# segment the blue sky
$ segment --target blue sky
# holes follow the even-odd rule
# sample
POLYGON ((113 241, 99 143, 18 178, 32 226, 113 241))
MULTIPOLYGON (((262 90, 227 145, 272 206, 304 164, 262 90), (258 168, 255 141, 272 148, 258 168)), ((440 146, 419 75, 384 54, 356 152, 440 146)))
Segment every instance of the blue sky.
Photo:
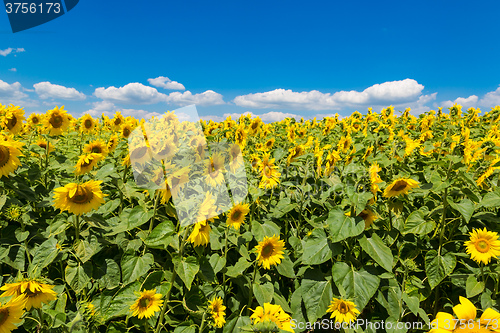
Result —
POLYGON ((500 5, 499 1, 484 1, 479 4, 463 1, 380 2, 370 1, 251 1, 112 1, 82 0, 73 10, 55 20, 29 30, 13 34, 6 13, 0 13, 0 102, 22 105, 27 112, 44 112, 55 105, 63 105, 76 116, 89 111, 93 116, 120 110, 127 114, 145 117, 195 103, 201 116, 217 119, 226 115, 250 112, 268 121, 280 119, 288 115, 310 117, 338 113, 345 116, 357 110, 363 113, 371 106, 376 110, 392 104, 401 110, 410 106, 415 114, 458 102, 467 107, 479 107, 485 111, 500 103, 499 28, 497 21, 500 5))

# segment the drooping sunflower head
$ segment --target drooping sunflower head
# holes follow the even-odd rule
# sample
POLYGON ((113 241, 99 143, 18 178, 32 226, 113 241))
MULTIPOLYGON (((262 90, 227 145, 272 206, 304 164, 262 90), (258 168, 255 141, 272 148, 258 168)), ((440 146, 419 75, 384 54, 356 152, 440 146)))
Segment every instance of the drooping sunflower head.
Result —
POLYGON ((125 122, 121 125, 120 130, 120 132, 122 137, 128 139, 129 137, 132 133, 134 129, 134 127, 130 124, 126 122, 125 122))
POLYGON ((236 204, 228 213, 226 222, 229 227, 234 227, 238 231, 240 227, 244 222, 246 216, 249 212, 249 204, 236 204))
POLYGON ((83 152, 88 153, 93 153, 100 154, 104 156, 106 156, 109 152, 107 144, 104 141, 100 140, 96 140, 89 143, 83 148, 83 152))
POLYGON ((295 161, 298 157, 304 154, 306 149, 304 145, 299 145, 289 149, 289 154, 287 159, 287 163, 290 164, 290 163, 295 161))
POLYGON ((4 304, 0 303, 0 332, 4 332, 8 333, 16 329, 18 324, 23 320, 21 318, 24 313, 24 309, 26 306, 27 299, 23 296, 18 296, 13 298, 4 304))
POLYGON ((340 323, 345 322, 349 323, 355 320, 357 316, 360 312, 356 307, 355 303, 350 301, 341 299, 333 298, 329 307, 327 311, 329 314, 331 311, 331 318, 335 318, 335 321, 340 323))
POLYGON ((80 156, 78 161, 75 167, 75 174, 77 175, 81 175, 91 171, 97 164, 98 162, 103 160, 104 156, 102 154, 92 153, 88 153, 90 154, 85 154, 80 156))
POLYGON ((225 171, 224 162, 224 157, 219 153, 215 153, 207 160, 206 165, 207 171, 206 180, 208 184, 214 187, 220 184, 224 183, 224 176, 223 172, 225 171))
POLYGON ((104 203, 104 198, 105 194, 103 194, 100 188, 101 181, 96 181, 92 180, 82 184, 71 183, 59 188, 54 189, 54 207, 58 208, 62 211, 66 210, 76 215, 80 215, 89 212, 93 209, 98 209, 100 205, 104 203))
POLYGON ((60 135, 64 133, 68 128, 70 124, 70 119, 67 117, 69 116, 63 106, 60 109, 57 105, 54 109, 48 110, 43 120, 46 130, 50 135, 60 135))
POLYGON ((207 220, 195 223, 192 231, 190 235, 187 240, 188 241, 192 243, 195 247, 201 245, 205 246, 209 243, 210 237, 210 233, 211 229, 209 225, 207 220))
POLYGON ((115 134, 113 134, 110 138, 107 145, 108 151, 109 152, 113 152, 116 148, 118 144, 119 140, 117 135, 115 134))
POLYGON ((283 257, 285 247, 284 245, 284 241, 275 235, 271 237, 265 237, 263 241, 259 242, 255 249, 257 253, 258 264, 262 266, 266 269, 270 269, 271 265, 276 265, 280 264, 283 257))
POLYGON ((145 318, 150 319, 155 313, 160 311, 163 304, 162 294, 156 293, 156 289, 151 290, 145 290, 139 293, 138 297, 134 303, 130 307, 130 311, 132 312, 132 316, 136 316, 140 319, 145 318))
POLYGON ((214 321, 214 326, 219 328, 223 327, 224 323, 226 322, 225 319, 225 314, 226 306, 223 305, 223 301, 222 298, 218 297, 214 297, 213 299, 209 301, 208 307, 214 321))
POLYGON ((243 126, 240 125, 237 129, 235 133, 235 143, 239 145, 241 148, 245 147, 246 144, 247 134, 243 126))
POLYGON ((11 296, 18 297, 20 296, 26 298, 26 302, 25 306, 28 311, 33 307, 36 308, 41 308, 42 303, 47 303, 53 300, 57 300, 57 293, 51 289, 55 287, 52 285, 46 284, 34 279, 26 279, 19 282, 12 283, 8 283, 1 287, 0 290, 4 291, 0 297, 11 296))
POLYGON ((411 190, 419 187, 419 182, 414 180, 410 178, 401 178, 394 180, 384 191, 383 196, 388 198, 406 194, 411 190))
POLYGON ((483 230, 479 229, 475 229, 470 233, 470 237, 469 241, 466 241, 465 244, 467 253, 471 255, 471 259, 475 260, 476 262, 481 263, 488 264, 491 260, 491 258, 497 258, 500 254, 500 242, 498 234, 495 232, 488 231, 485 227, 483 230))
POLYGON ((291 326, 292 318, 278 305, 268 303, 264 303, 264 307, 258 306, 255 310, 251 309, 253 313, 250 317, 252 320, 254 325, 269 323, 274 323, 279 329, 291 332, 293 333, 294 331, 291 326))

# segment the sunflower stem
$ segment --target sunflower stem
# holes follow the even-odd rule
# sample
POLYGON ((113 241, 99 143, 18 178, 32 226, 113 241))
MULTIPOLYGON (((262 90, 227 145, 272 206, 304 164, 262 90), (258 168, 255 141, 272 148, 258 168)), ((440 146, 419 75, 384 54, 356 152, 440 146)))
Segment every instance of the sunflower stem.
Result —
MULTIPOLYGON (((171 277, 169 283, 169 288, 165 296, 164 302, 163 305, 157 325, 155 330, 154 333, 159 333, 160 330, 163 324, 164 318, 168 304, 169 300, 173 287, 173 285, 177 276, 175 269, 174 269, 171 277)), ((189 228, 189 226, 186 226, 183 234, 179 251, 179 256, 182 258, 184 247, 187 241, 186 241, 189 228)))
POLYGON ((486 285, 486 282, 484 274, 484 265, 482 262, 480 265, 481 278, 484 284, 486 285))
POLYGON ((80 219, 79 215, 75 215, 75 226, 74 224, 75 230, 75 243, 79 240, 80 234, 80 219))
POLYGON ((255 281, 256 277, 257 269, 258 271, 257 264, 257 260, 255 260, 254 266, 254 270, 249 292, 250 292, 249 299, 247 306, 247 315, 250 315, 250 311, 253 301, 253 285, 255 281))
MULTIPOLYGON (((226 227, 225 232, 225 240, 224 257, 225 261, 223 262, 227 263, 228 242, 228 231, 229 227, 226 227)), ((224 301, 226 298, 226 291, 227 293, 225 282, 226 284, 226 273, 224 269, 222 285, 222 289, 224 293, 224 301)), ((201 330, 200 331, 201 333, 201 330)))
POLYGON ((200 326, 199 333, 202 333, 205 326, 206 312, 206 310, 203 314, 202 319, 200 326))
POLYGON ((38 331, 41 331, 43 328, 43 316, 42 312, 40 308, 38 308, 36 309, 39 317, 40 323, 39 321, 39 326, 38 331))
POLYGON ((48 136, 46 140, 45 155, 45 170, 44 181, 45 187, 47 190, 48 186, 47 181, 47 177, 49 158, 49 141, 48 136))
POLYGON ((149 228, 149 232, 150 234, 153 228, 153 227, 157 212, 158 203, 160 196, 160 191, 156 191, 155 194, 154 208, 153 215, 150 221, 149 228))

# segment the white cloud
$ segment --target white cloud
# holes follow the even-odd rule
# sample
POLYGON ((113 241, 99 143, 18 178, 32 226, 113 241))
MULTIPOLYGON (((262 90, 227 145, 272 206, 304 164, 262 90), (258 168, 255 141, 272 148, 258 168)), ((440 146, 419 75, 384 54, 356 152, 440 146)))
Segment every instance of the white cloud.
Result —
POLYGON ((125 104, 153 104, 167 100, 167 95, 158 92, 156 88, 151 87, 135 82, 136 83, 131 83, 119 88, 113 86, 106 88, 102 87, 95 89, 94 95, 97 97, 109 102, 125 104))
POLYGON ((22 92, 22 88, 21 83, 17 82, 10 84, 1 80, 0 81, 0 96, 3 100, 10 99, 14 101, 20 100, 24 98, 28 97, 28 95, 22 92))
POLYGON ((252 118, 259 117, 266 122, 271 122, 280 121, 286 118, 295 118, 300 120, 301 116, 295 114, 272 111, 267 113, 261 114, 255 114, 251 112, 239 113, 226 113, 222 116, 209 115, 207 116, 202 116, 199 118, 206 120, 206 121, 211 120, 219 122, 224 121, 227 117, 231 116, 232 119, 235 120, 239 119, 241 115, 250 115, 252 118))
POLYGON ((376 84, 360 92, 356 91, 341 91, 333 93, 324 93, 314 90, 307 92, 295 92, 291 90, 277 89, 267 92, 250 94, 238 96, 233 100, 235 104, 243 107, 258 108, 278 108, 293 109, 324 110, 337 110, 346 107, 393 104, 406 103, 414 101, 420 96, 424 86, 412 79, 405 79, 405 80, 386 82, 380 84, 376 84))
POLYGON ((148 79, 148 82, 152 85, 156 87, 158 87, 170 90, 185 90, 185 89, 184 85, 178 82, 170 80, 168 77, 160 76, 159 77, 152 79, 153 78, 148 79))
POLYGON ((89 114, 94 117, 99 118, 103 115, 110 117, 114 117, 114 114, 119 110, 124 117, 131 116, 137 119, 143 118, 146 120, 150 119, 153 115, 158 117, 162 114, 155 112, 151 112, 143 110, 131 109, 126 109, 120 108, 108 101, 101 101, 92 103, 93 108, 86 111, 82 114, 89 114))
POLYGON ((500 87, 495 90, 496 91, 488 92, 479 102, 480 105, 488 107, 494 107, 498 105, 500 105, 500 87))
POLYGON ((0 55, 4 56, 5 57, 10 54, 12 53, 16 53, 25 52, 25 49, 23 48, 10 48, 10 47, 4 50, 0 50, 0 55))
POLYGON ((33 85, 35 91, 39 96, 42 99, 55 98, 53 99, 75 100, 75 101, 79 100, 83 100, 87 97, 85 95, 74 88, 70 88, 59 85, 53 84, 49 82, 41 82, 33 85))
POLYGON ((225 104, 222 95, 211 90, 204 91, 206 92, 193 95, 190 91, 186 91, 182 93, 178 92, 173 92, 168 95, 165 102, 183 106, 193 104, 204 106, 211 105, 218 105, 225 104))
POLYGON ((421 95, 418 99, 417 101, 408 103, 395 105, 395 108, 400 110, 403 111, 407 108, 409 107, 411 109, 410 113, 414 115, 418 115, 422 114, 431 110, 431 107, 426 105, 428 103, 434 100, 436 100, 437 94, 437 92, 427 95, 421 95))
POLYGON ((472 95, 466 98, 460 97, 459 97, 453 101, 449 100, 440 103, 440 106, 444 108, 448 108, 454 106, 452 105, 457 104, 461 105, 463 109, 467 109, 471 107, 476 107, 476 105, 478 101, 478 96, 474 95, 472 95))
POLYGON ((17 72, 17 69, 15 68, 10 68, 9 71, 16 72, 17 72))

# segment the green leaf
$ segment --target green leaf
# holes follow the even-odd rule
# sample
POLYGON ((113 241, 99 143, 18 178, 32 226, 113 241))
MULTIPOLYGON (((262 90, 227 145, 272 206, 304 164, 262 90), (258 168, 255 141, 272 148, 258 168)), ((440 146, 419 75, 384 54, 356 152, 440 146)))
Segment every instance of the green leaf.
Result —
POLYGON ((34 273, 40 274, 43 268, 47 267, 51 263, 52 263, 57 256, 61 252, 57 247, 57 240, 54 236, 45 241, 39 246, 34 254, 31 264, 29 268, 29 272, 34 273))
POLYGON ((326 281, 321 278, 322 274, 315 271, 308 271, 301 284, 302 298, 306 309, 307 317, 309 322, 314 322, 319 318, 324 316, 333 297, 332 288, 332 283, 331 279, 326 281))
POLYGON ((232 318, 229 318, 227 322, 223 327, 223 333, 246 333, 248 332, 242 329, 243 327, 251 325, 251 321, 250 317, 246 316, 236 316, 232 318))
POLYGON ((121 260, 122 275, 123 283, 126 285, 136 280, 140 277, 145 275, 150 269, 154 262, 154 258, 152 254, 148 253, 143 256, 139 256, 135 254, 135 252, 128 250, 123 256, 121 260))
POLYGON ((30 231, 24 231, 24 232, 20 229, 16 229, 15 232, 15 236, 18 241, 20 243, 25 241, 28 237, 30 233, 28 232, 30 231))
POLYGON ((179 326, 174 329, 174 333, 194 333, 196 332, 196 328, 193 326, 179 326))
POLYGON ((310 265, 317 265, 329 260, 332 258, 332 252, 329 246, 327 237, 325 231, 322 229, 314 229, 310 235, 305 238, 302 242, 302 246, 304 250, 302 258, 302 263, 310 265))
POLYGON ((216 274, 222 270, 225 266, 226 262, 225 258, 216 253, 215 253, 210 257, 209 261, 212 267, 215 274, 216 274))
POLYGON ((358 271, 342 262, 336 262, 332 269, 332 274, 334 282, 339 290, 343 289, 345 291, 345 295, 340 295, 343 297, 352 298, 354 302, 357 306, 359 311, 362 311, 376 292, 380 282, 380 279, 376 276, 371 274, 363 269, 358 271))
POLYGON ((199 270, 199 264, 196 257, 191 256, 186 258, 181 259, 177 258, 173 258, 174 267, 177 274, 181 279, 189 290, 194 279, 199 270))
POLYGON ((484 281, 478 282, 475 276, 474 275, 470 275, 467 279, 466 284, 466 294, 467 298, 470 298, 475 296, 483 292, 485 285, 484 281))
POLYGON ((293 267, 293 263, 287 254, 285 252, 284 257, 281 261, 281 262, 277 267, 278 273, 288 278, 292 278, 292 279, 296 277, 295 274, 293 267))
POLYGON ((430 287, 433 289, 447 276, 452 273, 456 265, 456 259, 454 255, 450 253, 446 253, 445 255, 438 255, 437 250, 431 250, 426 253, 425 259, 425 265, 426 273, 430 287))
POLYGON ((413 234, 424 235, 429 233, 435 229, 435 222, 430 219, 424 219, 428 212, 428 207, 424 207, 412 212, 405 221, 402 225, 397 225, 398 230, 404 235, 409 234, 413 234))
POLYGON ((76 254, 81 261, 84 262, 88 261, 92 256, 99 252, 102 248, 100 243, 95 235, 91 235, 91 236, 84 240, 78 240, 75 251, 76 251, 76 254))
POLYGON ((251 230, 257 241, 261 241, 266 237, 271 237, 274 235, 279 236, 280 234, 280 228, 274 223, 270 221, 266 221, 262 224, 256 221, 252 221, 251 224, 251 230))
POLYGON ((482 199, 480 203, 481 208, 482 207, 489 208, 499 207, 500 205, 500 196, 498 193, 494 192, 488 192, 482 199))
POLYGON ((92 274, 92 263, 88 262, 82 265, 80 263, 70 260, 69 260, 67 265, 65 269, 65 280, 78 295, 87 285, 90 281, 90 277, 92 274))
POLYGON ((368 201, 372 199, 373 195, 369 192, 363 192, 361 193, 356 193, 352 196, 351 201, 351 202, 355 208, 355 214, 358 215, 364 210, 368 201))
POLYGON ((412 313, 417 316, 420 303, 420 301, 418 297, 416 296, 410 296, 406 293, 403 293, 402 296, 403 300, 406 304, 412 313))
POLYGON ((364 234, 359 240, 359 242, 363 250, 381 266, 388 271, 392 271, 393 263, 393 257, 392 253, 390 249, 376 233, 373 233, 371 238, 367 238, 364 234))
POLYGON ((118 264, 112 259, 104 259, 104 262, 96 268, 101 271, 102 275, 99 279, 99 285, 105 288, 109 289, 113 289, 119 286, 121 279, 120 268, 118 264))
POLYGON ((253 287, 253 292, 255 297, 261 306, 264 306, 264 303, 269 303, 273 300, 274 294, 274 288, 272 283, 271 282, 267 282, 265 283, 254 283, 252 289, 253 287))
POLYGON ((0 210, 2 209, 7 199, 7 195, 4 195, 0 196, 0 210))
POLYGON ((230 277, 236 277, 243 274, 246 269, 252 265, 252 263, 247 261, 245 258, 241 257, 240 258, 237 263, 233 266, 227 267, 227 270, 226 275, 230 277))
POLYGON ((475 209, 474 203, 470 200, 466 198, 461 200, 460 203, 454 203, 454 202, 450 200, 448 201, 450 206, 454 209, 460 212, 461 214, 464 218, 466 222, 469 222, 472 216, 475 209))
POLYGON ((276 218, 280 218, 284 216, 287 213, 291 211, 297 207, 297 203, 291 203, 291 199, 288 197, 284 197, 286 198, 281 199, 278 203, 271 211, 272 217, 276 218))
POLYGON ((350 237, 358 236, 360 234, 364 231, 365 225, 363 218, 355 218, 346 216, 342 210, 335 208, 329 212, 327 221, 332 239, 333 243, 338 242, 350 237))
POLYGON ((160 248, 162 249, 167 247, 171 240, 171 236, 176 232, 173 224, 170 220, 166 220, 155 227, 151 232, 146 238, 144 242, 147 246, 156 248, 160 248))
POLYGON ((129 231, 146 223, 152 218, 153 214, 153 210, 145 210, 142 206, 138 205, 131 209, 124 209, 122 213, 116 221, 119 222, 115 225, 110 225, 111 231, 105 236, 110 236, 115 235, 121 232, 129 231))

